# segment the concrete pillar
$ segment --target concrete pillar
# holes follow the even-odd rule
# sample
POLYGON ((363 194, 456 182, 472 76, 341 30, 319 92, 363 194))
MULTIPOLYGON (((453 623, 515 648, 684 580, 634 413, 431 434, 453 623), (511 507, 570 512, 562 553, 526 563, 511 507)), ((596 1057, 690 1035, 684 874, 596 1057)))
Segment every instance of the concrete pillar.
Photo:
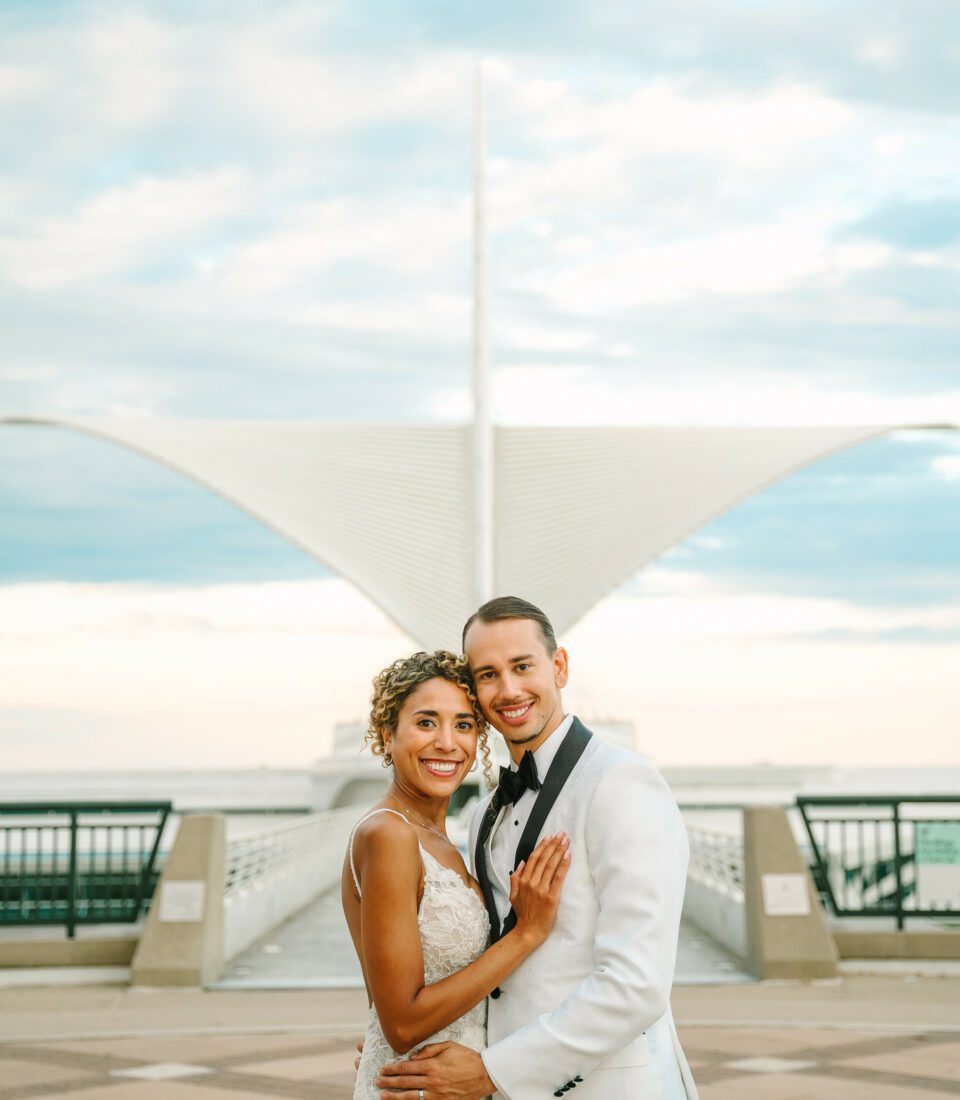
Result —
POLYGON ((200 987, 218 978, 223 962, 223 921, 225 873, 225 819, 219 815, 196 815, 183 818, 148 914, 146 924, 131 965, 131 985, 200 987))
POLYGON ((782 808, 753 807, 744 809, 744 887, 748 967, 760 979, 819 979, 837 977, 838 954, 807 867, 795 840, 786 812, 782 808))

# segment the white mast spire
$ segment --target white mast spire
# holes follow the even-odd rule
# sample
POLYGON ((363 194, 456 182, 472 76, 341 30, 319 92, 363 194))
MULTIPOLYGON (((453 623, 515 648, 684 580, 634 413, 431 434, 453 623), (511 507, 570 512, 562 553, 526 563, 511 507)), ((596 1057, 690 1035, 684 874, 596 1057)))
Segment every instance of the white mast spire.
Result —
POLYGON ((494 542, 493 519, 494 497, 494 459, 488 331, 488 312, 484 161, 485 153, 482 60, 478 58, 475 65, 474 234, 473 393, 472 457, 473 461, 473 605, 478 606, 494 595, 494 542))

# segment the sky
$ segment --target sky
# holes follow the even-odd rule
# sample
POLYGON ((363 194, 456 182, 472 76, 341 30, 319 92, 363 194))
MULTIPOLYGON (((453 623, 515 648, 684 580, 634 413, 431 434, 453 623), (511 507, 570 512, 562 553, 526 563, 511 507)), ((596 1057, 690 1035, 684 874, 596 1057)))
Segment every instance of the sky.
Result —
MULTIPOLYGON (((492 358, 495 417, 502 424, 960 424, 960 8, 948 1, 818 3, 781 0, 488 4, 24 2, 4 0, 0 19, 0 415, 241 418, 456 422, 470 416, 473 61, 485 57, 492 358)), ((355 589, 233 508, 171 472, 108 444, 59 429, 0 427, 0 744, 7 769, 304 765, 327 750, 334 722, 363 718, 372 674, 413 645, 355 589)), ((640 748, 661 763, 960 764, 960 707, 954 681, 960 658, 960 433, 904 431, 809 467, 719 518, 608 596, 565 637, 575 669, 566 702, 584 716, 633 719, 640 748)))

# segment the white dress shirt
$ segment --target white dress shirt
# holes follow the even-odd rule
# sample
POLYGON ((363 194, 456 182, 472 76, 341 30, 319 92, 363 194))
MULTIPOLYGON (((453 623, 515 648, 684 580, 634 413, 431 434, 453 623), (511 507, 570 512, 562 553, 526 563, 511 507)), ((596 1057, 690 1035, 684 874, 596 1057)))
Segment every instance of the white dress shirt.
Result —
MULTIPOLYGON (((509 884, 517 847, 539 792, 526 789, 518 801, 508 808, 490 842, 491 860, 503 882, 509 884)), ((541 784, 575 718, 572 714, 565 717, 561 724, 533 754, 541 784)), ((502 925, 511 907, 509 897, 500 886, 497 875, 492 875, 491 882, 496 907, 502 925)), ((511 760, 510 770, 517 771, 519 766, 511 760)))

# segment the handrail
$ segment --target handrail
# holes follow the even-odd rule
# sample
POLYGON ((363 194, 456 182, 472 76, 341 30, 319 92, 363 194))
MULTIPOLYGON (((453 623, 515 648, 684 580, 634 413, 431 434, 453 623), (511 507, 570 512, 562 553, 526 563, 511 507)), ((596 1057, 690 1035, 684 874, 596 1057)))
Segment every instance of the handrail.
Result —
POLYGON ((349 836, 358 819, 367 811, 363 805, 352 805, 340 809, 318 813, 290 822, 286 822, 227 840, 225 881, 223 903, 223 959, 229 960, 339 881, 349 836))
POLYGON ((813 856, 812 870, 818 890, 836 916, 894 917, 900 931, 908 918, 960 918, 960 795, 917 795, 799 796, 796 800, 813 856), (925 827, 945 826, 942 848, 950 854, 935 857, 943 863, 932 861, 925 843, 918 854, 918 840, 930 835, 925 827), (955 816, 932 816, 930 810, 912 811, 908 808, 951 805, 957 806, 955 816), (852 810, 874 811, 869 813, 843 814, 852 810))
POLYGON ((255 833, 245 834, 227 841, 225 898, 229 898, 259 884, 284 866, 322 850, 325 837, 335 835, 339 842, 345 824, 352 824, 364 812, 364 807, 352 805, 341 809, 312 814, 291 822, 283 822, 255 833))
POLYGON ((960 803, 960 795, 936 794, 926 794, 922 795, 862 795, 840 796, 797 796, 796 802, 799 809, 802 805, 815 806, 853 806, 888 805, 892 803, 906 804, 943 803, 960 803))
POLYGON ((78 923, 136 922, 150 901, 158 875, 159 845, 173 804, 168 801, 78 801, 42 801, 0 802, 0 925, 65 925, 68 938, 74 938, 78 923))
POLYGON ((0 815, 39 814, 87 813, 162 812, 172 813, 173 805, 171 801, 143 801, 67 800, 65 801, 46 801, 0 802, 0 815))
POLYGON ((742 838, 693 826, 687 826, 687 833, 690 844, 690 856, 688 866, 688 876, 726 894, 735 900, 742 901, 744 896, 744 859, 742 838))

